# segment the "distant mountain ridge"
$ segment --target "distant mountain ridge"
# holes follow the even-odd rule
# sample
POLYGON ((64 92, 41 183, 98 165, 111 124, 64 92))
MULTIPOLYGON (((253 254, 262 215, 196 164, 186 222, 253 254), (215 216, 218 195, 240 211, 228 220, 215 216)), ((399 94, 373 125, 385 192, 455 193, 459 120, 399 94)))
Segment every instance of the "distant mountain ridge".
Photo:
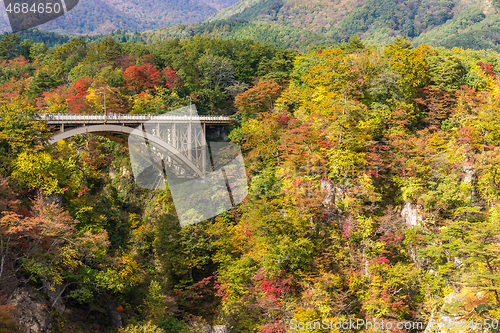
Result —
POLYGON ((156 2, 149 0, 82 0, 80 4, 69 14, 40 27, 40 29, 75 35, 91 35, 86 39, 100 39, 102 34, 112 33, 113 37, 120 41, 147 42, 161 41, 170 38, 188 38, 197 34, 214 38, 252 39, 261 42, 271 43, 277 46, 305 51, 313 47, 346 41, 354 35, 359 35, 365 43, 378 44, 390 43, 396 36, 407 36, 415 45, 425 43, 436 46, 500 50, 500 0, 290 0, 188 0, 181 3, 175 0, 163 0, 156 2))
POLYGON ((318 33, 337 42, 346 41, 355 34, 360 35, 364 41, 374 43, 388 43, 397 36, 405 36, 419 43, 428 43, 438 46, 460 46, 472 48, 497 48, 500 43, 500 0, 332 0, 242 0, 220 11, 212 17, 210 21, 237 19, 252 22, 265 22, 303 29, 318 33))
MULTIPOLYGON (((112 0, 80 0, 79 4, 71 11, 59 18, 38 27, 41 30, 48 30, 66 34, 76 34, 74 35, 108 33, 117 29, 126 29, 130 31, 143 31, 183 23, 203 22, 220 10, 237 2, 236 0, 112 0)), ((0 21, 0 31, 7 31, 8 25, 5 13, 0 13, 3 17, 0 21)))

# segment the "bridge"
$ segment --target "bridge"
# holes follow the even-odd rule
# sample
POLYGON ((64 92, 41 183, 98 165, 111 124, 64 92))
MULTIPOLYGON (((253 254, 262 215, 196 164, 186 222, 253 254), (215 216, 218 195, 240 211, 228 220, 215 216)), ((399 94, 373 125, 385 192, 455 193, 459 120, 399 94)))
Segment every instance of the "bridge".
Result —
POLYGON ((76 135, 89 134, 96 134, 127 146, 131 151, 139 155, 150 155, 152 150, 157 157, 148 157, 156 169, 164 171, 167 166, 180 177, 198 177, 212 171, 211 163, 207 163, 208 153, 205 137, 225 137, 224 128, 231 125, 234 121, 228 116, 171 115, 173 114, 158 115, 103 114, 76 115, 72 114, 40 114, 41 120, 46 121, 53 132, 53 136, 49 141, 49 145, 76 135), (131 141, 131 136, 140 137, 131 141), (134 142, 133 147, 129 143, 134 142))

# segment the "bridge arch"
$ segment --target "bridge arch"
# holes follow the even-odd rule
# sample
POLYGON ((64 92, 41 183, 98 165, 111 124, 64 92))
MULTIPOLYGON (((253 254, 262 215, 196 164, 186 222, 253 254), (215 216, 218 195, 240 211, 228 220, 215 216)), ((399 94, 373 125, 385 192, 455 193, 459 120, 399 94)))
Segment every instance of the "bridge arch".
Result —
POLYGON ((148 142, 155 145, 157 147, 166 151, 176 162, 184 165, 198 176, 203 176, 204 174, 194 163, 174 147, 163 140, 153 135, 135 128, 124 126, 107 124, 105 125, 100 125, 84 126, 57 133, 49 140, 48 144, 53 144, 61 140, 63 140, 73 136, 88 133, 92 133, 106 137, 125 145, 128 146, 128 140, 121 140, 112 134, 126 135, 125 136, 135 135, 143 138, 148 142))

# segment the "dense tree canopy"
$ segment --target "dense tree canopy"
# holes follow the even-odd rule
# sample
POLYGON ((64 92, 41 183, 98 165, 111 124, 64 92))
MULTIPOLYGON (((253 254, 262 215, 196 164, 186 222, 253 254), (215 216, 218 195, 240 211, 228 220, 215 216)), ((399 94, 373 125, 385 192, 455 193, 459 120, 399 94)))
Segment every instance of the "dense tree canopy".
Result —
MULTIPOLYGON (((305 54, 251 41, 211 39, 197 36, 188 40, 171 40, 150 44, 120 43, 108 38, 91 44, 79 39, 54 47, 13 41, 14 46, 30 47, 26 55, 14 54, 3 55, 0 82, 0 285, 6 294, 13 292, 5 286, 30 286, 46 293, 54 321, 60 331, 83 332, 201 332, 206 325, 226 325, 233 332, 287 332, 291 322, 342 321, 360 318, 387 322, 406 321, 426 322, 445 314, 457 319, 493 319, 499 312, 500 261, 499 246, 500 190, 500 58, 497 52, 412 46, 403 37, 384 47, 367 47, 358 38, 329 48, 317 48, 305 54), (249 195, 240 205, 212 219, 181 228, 170 190, 142 190, 134 184, 127 147, 97 136, 78 136, 50 146, 45 143, 50 134, 37 113, 102 113, 105 93, 108 113, 160 114, 189 104, 191 98, 202 114, 236 114, 229 140, 241 146, 249 179, 249 195), (112 324, 118 313, 128 327, 119 329, 112 324), (78 315, 70 316, 60 309, 62 304, 78 315)), ((15 313, 0 293, 0 327, 15 330, 15 313)))

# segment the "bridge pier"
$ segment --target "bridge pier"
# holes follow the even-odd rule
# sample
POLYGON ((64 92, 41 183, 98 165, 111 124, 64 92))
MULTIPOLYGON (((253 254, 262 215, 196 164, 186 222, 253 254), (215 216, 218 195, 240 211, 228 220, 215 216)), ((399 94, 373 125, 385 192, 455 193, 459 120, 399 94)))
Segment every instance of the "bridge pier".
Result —
MULTIPOLYGON (((206 162, 206 151, 208 147, 207 148, 206 140, 203 140, 201 147, 202 151, 202 168, 203 174, 205 174, 207 173, 206 162)), ((203 123, 203 138, 207 137, 206 136, 206 125, 207 124, 203 123)))
POLYGON ((191 161, 192 159, 192 148, 193 144, 192 137, 192 122, 190 122, 188 123, 187 134, 187 149, 188 157, 191 161))

